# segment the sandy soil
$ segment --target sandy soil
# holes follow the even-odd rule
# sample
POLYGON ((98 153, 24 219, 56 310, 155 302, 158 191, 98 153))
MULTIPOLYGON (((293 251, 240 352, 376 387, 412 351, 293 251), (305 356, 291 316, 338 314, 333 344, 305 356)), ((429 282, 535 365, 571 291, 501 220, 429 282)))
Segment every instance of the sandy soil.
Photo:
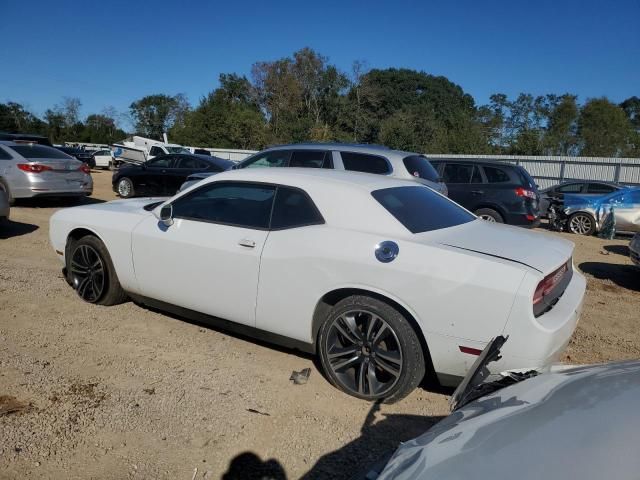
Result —
MULTIPOLYGON (((325 381, 311 357, 235 336, 128 303, 113 308, 83 304, 63 280, 57 260, 48 243, 48 218, 63 202, 40 201, 23 203, 12 209, 12 222, 0 230, 0 478, 156 478, 185 479, 212 478, 254 478, 242 468, 271 472, 273 478, 346 478, 396 447, 399 442, 416 436, 448 413, 446 394, 418 389, 399 404, 374 406, 339 393, 325 381), (291 371, 312 368, 308 384, 297 386, 288 381, 291 371)), ((582 320, 566 353, 566 362, 583 363, 640 357, 640 273, 628 262, 627 237, 610 241, 564 235, 576 243, 575 263, 588 276, 588 292, 582 320)), ((115 198, 110 188, 110 172, 95 171, 95 198, 106 200, 115 198)))

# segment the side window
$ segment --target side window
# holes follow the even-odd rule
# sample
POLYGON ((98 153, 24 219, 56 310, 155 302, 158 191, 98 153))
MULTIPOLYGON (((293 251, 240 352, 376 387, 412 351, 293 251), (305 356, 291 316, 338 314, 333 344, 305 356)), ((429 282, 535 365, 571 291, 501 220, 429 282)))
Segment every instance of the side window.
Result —
POLYGON ((485 175, 487 178, 488 183, 506 183, 512 181, 506 171, 500 168, 494 167, 485 166, 483 167, 485 175))
POLYGON ((149 153, 152 156, 157 156, 164 155, 165 153, 160 147, 156 146, 152 146, 149 153))
POLYGON ((147 166, 153 168, 170 168, 172 159, 172 155, 167 155, 161 157, 155 158, 150 161, 147 162, 147 166))
POLYGON ((385 174, 390 173, 390 167, 387 160, 383 157, 373 155, 350 152, 340 152, 345 170, 379 174, 385 174))
POLYGON ((204 169, 208 167, 208 164, 196 158, 188 156, 182 156, 178 157, 177 164, 176 168, 191 169, 204 169))
POLYGON ((443 175, 443 181, 446 183, 458 183, 462 184, 475 183, 482 183, 482 179, 479 170, 476 166, 469 164, 449 163, 445 165, 443 175))
POLYGON ((289 167, 316 168, 322 168, 325 157, 327 152, 323 151, 305 150, 301 150, 297 151, 293 151, 289 163, 289 167))
POLYGON ((247 168, 270 167, 286 167, 288 163, 291 152, 284 150, 275 150, 260 154, 246 162, 239 164, 237 168, 247 168))
POLYGON ((558 187, 555 191, 559 193, 581 193, 583 184, 577 183, 572 183, 574 184, 569 184, 558 187))
POLYGON ((617 190, 615 187, 609 185, 596 183, 589 183, 587 188, 587 192, 591 194, 606 194, 611 193, 617 190))
POLYGON ((173 202, 173 214, 175 218, 180 218, 218 223, 248 228, 264 229, 268 228, 275 191, 275 187, 257 184, 229 182, 217 182, 201 188, 173 202))
POLYGON ((0 148, 0 160, 11 160, 12 158, 12 156, 2 148, 0 148))
POLYGON ((324 220, 313 202, 306 193, 298 189, 287 187, 278 187, 271 222, 271 229, 279 229, 292 228, 309 225, 324 223, 324 220))

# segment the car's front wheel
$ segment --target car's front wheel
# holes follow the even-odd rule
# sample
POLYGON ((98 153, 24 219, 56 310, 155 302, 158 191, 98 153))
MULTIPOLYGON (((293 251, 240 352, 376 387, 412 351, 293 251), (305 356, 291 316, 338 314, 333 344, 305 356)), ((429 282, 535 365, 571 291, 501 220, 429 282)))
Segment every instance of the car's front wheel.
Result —
POLYGON ((318 339, 318 348, 323 368, 328 378, 336 387, 353 396, 371 401, 383 399, 387 403, 392 403, 403 398, 419 385, 425 374, 425 360, 419 339, 415 331, 404 315, 387 303, 371 297, 357 295, 346 298, 335 305, 320 329, 318 339))
POLYGON ((67 250, 66 263, 67 280, 82 299, 88 302, 103 305, 114 305, 124 302, 127 296, 120 284, 107 249, 101 240, 94 236, 87 235, 72 243, 67 250))
POLYGON ((117 186, 117 190, 120 197, 125 198, 130 198, 135 195, 135 191, 134 186, 132 180, 126 177, 123 177, 118 181, 117 186))
POLYGON ((589 214, 584 212, 578 212, 570 216, 568 223, 568 227, 569 231, 575 234, 590 236, 595 232, 596 227, 595 218, 589 214))

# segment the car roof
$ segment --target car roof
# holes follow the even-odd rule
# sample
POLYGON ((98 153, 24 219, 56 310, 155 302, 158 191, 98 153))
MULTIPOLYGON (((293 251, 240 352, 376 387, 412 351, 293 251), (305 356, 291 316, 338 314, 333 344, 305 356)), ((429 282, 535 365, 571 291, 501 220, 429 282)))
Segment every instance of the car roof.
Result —
POLYGON ((341 143, 337 142, 329 142, 325 143, 319 142, 306 142, 302 143, 286 144, 271 146, 262 151, 281 150, 316 150, 320 149, 329 150, 339 150, 357 153, 366 153, 374 155, 381 155, 391 160, 396 159, 393 157, 403 157, 415 155, 420 156, 425 156, 424 154, 399 150, 395 150, 385 146, 376 144, 341 143))
POLYGON ((505 161, 489 160, 480 158, 446 158, 440 157, 434 158, 427 155, 426 156, 430 163, 431 162, 436 163, 440 162, 455 163, 476 163, 484 165, 499 167, 510 167, 517 168, 521 166, 515 164, 509 163, 505 161))
POLYGON ((251 168, 239 169, 223 172, 215 176, 215 180, 251 181, 296 186, 303 188, 313 186, 325 186, 330 183, 340 189, 357 188, 372 191, 378 189, 399 186, 417 186, 413 181, 375 174, 329 169, 291 167, 285 168, 266 168, 251 168))

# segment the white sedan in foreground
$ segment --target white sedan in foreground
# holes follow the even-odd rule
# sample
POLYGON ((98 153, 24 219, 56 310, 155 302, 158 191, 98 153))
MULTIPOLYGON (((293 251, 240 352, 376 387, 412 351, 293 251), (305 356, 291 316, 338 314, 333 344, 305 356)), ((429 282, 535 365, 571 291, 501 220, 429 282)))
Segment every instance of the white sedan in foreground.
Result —
POLYGON ((447 385, 457 385, 487 342, 498 334, 511 336, 496 370, 547 365, 560 357, 576 326, 585 290, 585 278, 572 267, 573 243, 548 235, 482 221, 442 195, 412 182, 367 174, 290 168, 286 169, 247 169, 224 172, 203 181, 165 201, 145 199, 122 200, 61 210, 50 218, 51 244, 65 267, 67 278, 84 300, 109 306, 130 299, 204 322, 220 324, 230 329, 319 354, 327 379, 344 391, 362 399, 396 401, 414 389, 427 374, 447 385))

